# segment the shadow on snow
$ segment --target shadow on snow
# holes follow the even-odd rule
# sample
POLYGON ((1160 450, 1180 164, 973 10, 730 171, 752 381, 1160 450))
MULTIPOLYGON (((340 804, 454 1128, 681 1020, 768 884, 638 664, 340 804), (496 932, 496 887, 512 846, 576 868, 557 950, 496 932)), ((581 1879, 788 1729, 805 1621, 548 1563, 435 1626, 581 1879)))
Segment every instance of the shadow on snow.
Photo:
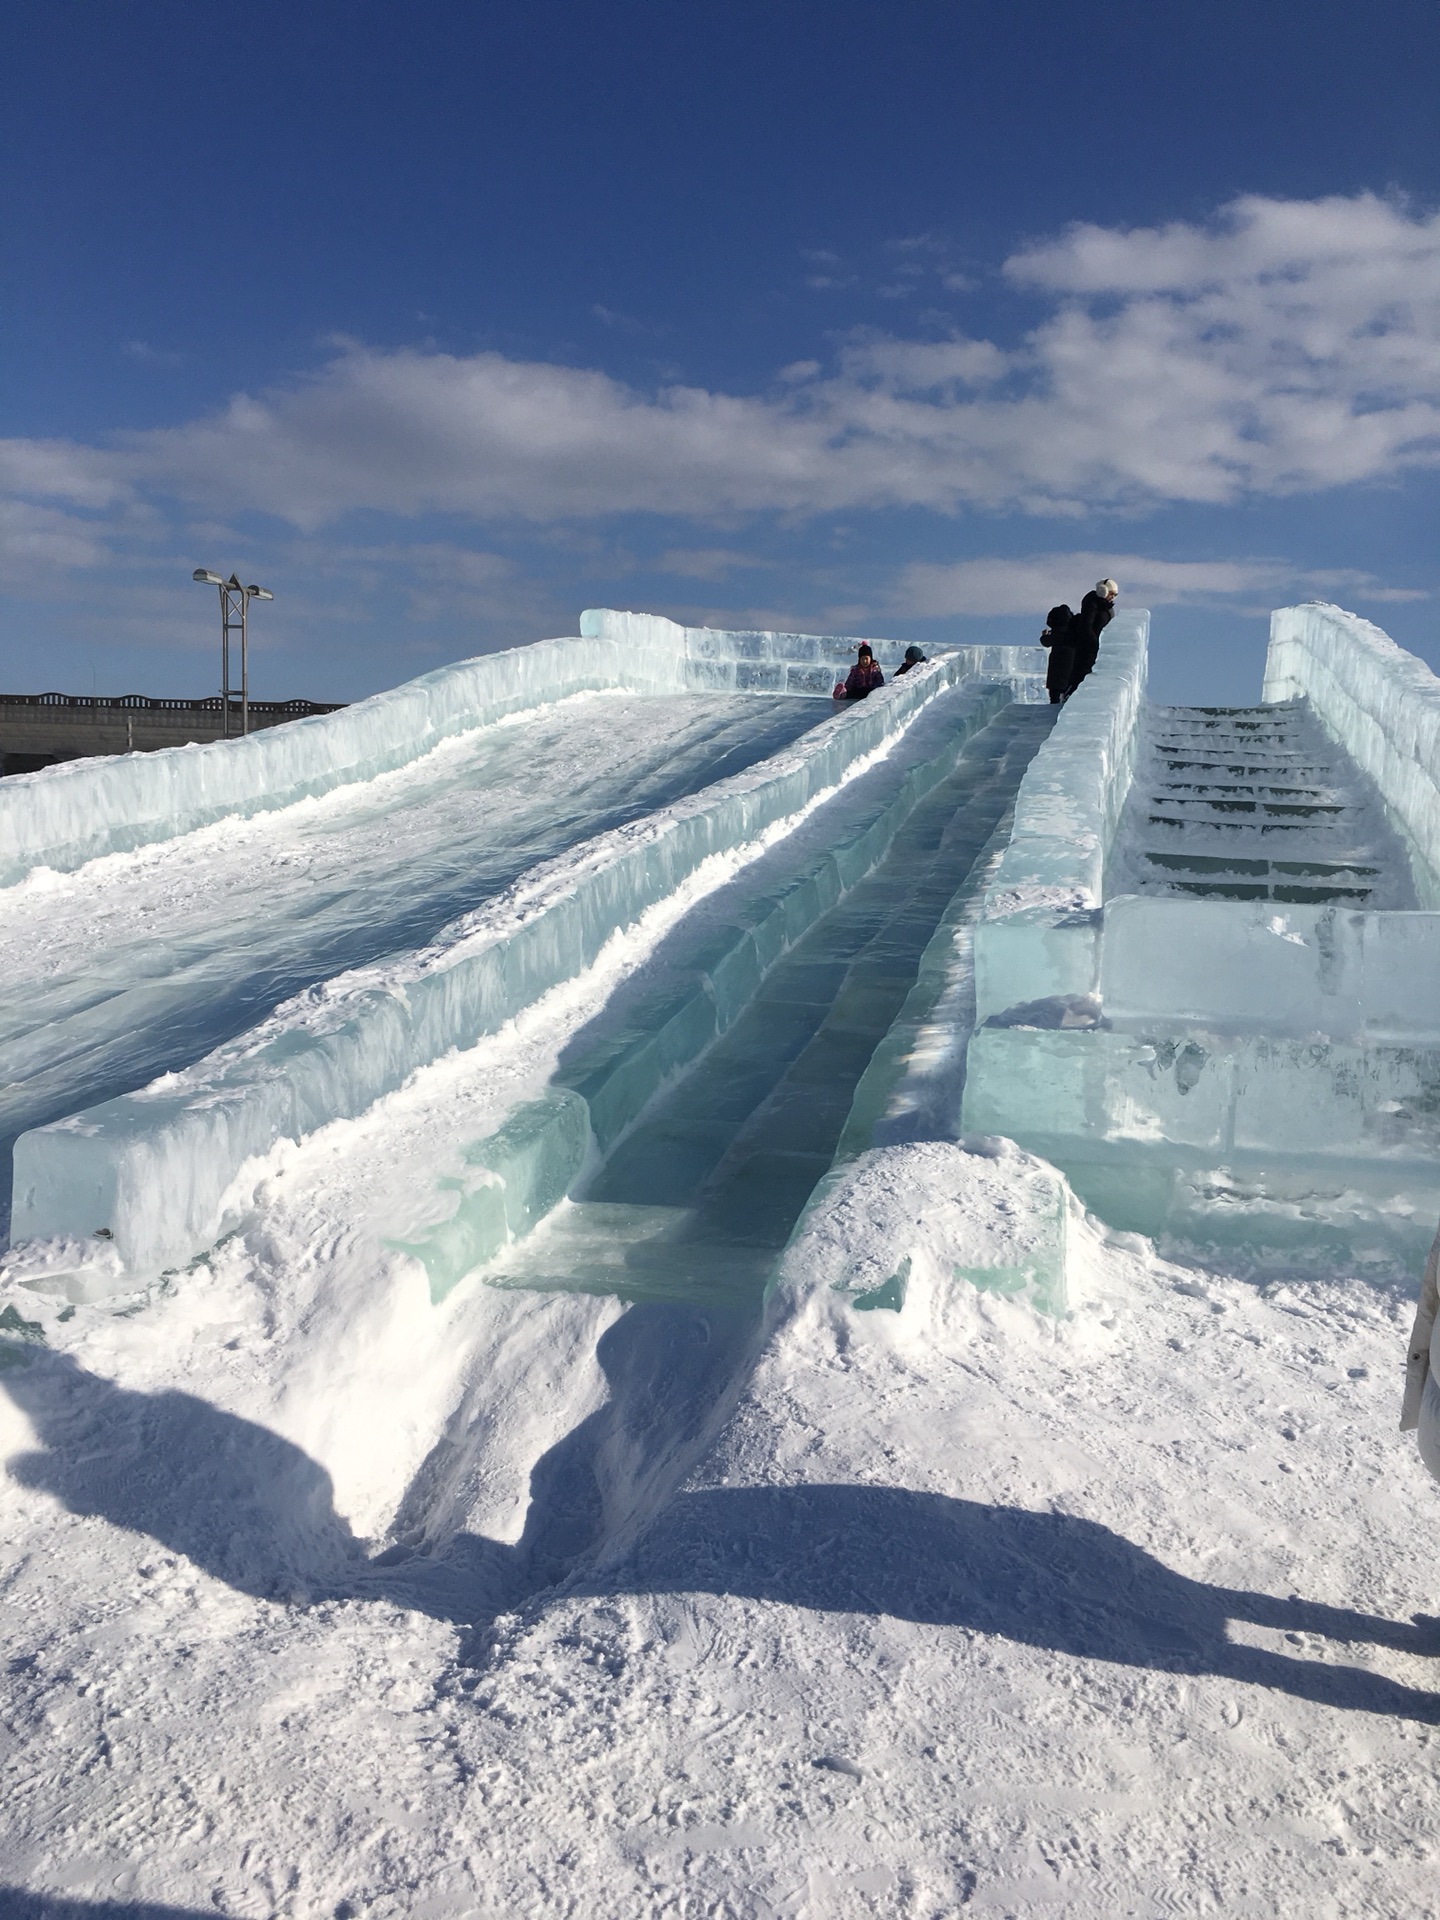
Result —
MULTIPOLYGON (((802 1485, 694 1490, 665 1498, 665 1478, 626 1483, 622 1465, 640 1458, 669 1458, 671 1486, 695 1454, 742 1366, 754 1322, 668 1306, 634 1307, 608 1330, 599 1346, 612 1397, 535 1465, 526 1532, 514 1546, 459 1531, 427 1550, 394 1549, 371 1560, 334 1507, 329 1474, 300 1449, 268 1430, 180 1392, 138 1393, 106 1383, 63 1356, 33 1351, 3 1373, 3 1385, 30 1420, 44 1448, 10 1460, 11 1475, 73 1511, 148 1537, 238 1590, 260 1598, 387 1600, 470 1629, 468 1658, 481 1661, 493 1617, 558 1586, 575 1595, 711 1593, 979 1632, 1074 1657, 1261 1685, 1332 1708, 1370 1711, 1440 1725, 1440 1697, 1357 1667, 1234 1643, 1228 1623, 1424 1655, 1440 1652, 1435 1620, 1400 1623, 1318 1603, 1215 1586, 1178 1574, 1116 1532, 1089 1520, 877 1485, 802 1485), (656 1516, 617 1560, 596 1565, 595 1554, 633 1519, 659 1508, 656 1516)), ((440 1445, 412 1488, 412 1517, 464 1489, 462 1432, 440 1445)))

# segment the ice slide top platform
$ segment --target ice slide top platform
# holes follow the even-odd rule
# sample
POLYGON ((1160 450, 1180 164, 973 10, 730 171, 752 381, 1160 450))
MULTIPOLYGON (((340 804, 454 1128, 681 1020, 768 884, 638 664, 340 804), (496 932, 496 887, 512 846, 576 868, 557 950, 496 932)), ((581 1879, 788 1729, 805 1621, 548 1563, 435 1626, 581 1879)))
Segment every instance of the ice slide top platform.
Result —
MULTIPOLYGON (((855 642, 825 637, 686 628, 659 616, 591 609, 581 616, 581 636, 539 641, 445 667, 339 711, 307 718, 242 739, 67 764, 11 778, 0 785, 0 887, 11 885, 39 866, 70 872, 93 858, 169 839, 229 815, 249 816, 370 779, 415 760, 448 738, 575 693, 613 689, 642 693, 674 693, 717 690, 829 694, 836 665, 852 661, 855 642)), ((956 678, 1043 676, 1044 660, 1038 647, 945 649, 956 678)), ((903 643, 875 642, 888 661, 903 652, 903 643)))

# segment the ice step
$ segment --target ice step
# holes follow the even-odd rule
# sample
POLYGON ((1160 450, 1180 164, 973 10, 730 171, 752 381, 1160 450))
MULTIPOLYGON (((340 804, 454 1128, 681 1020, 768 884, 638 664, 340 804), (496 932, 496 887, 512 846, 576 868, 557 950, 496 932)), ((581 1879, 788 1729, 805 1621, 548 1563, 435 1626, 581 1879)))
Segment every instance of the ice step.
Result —
POLYGON ((1346 881, 1377 875, 1378 865, 1342 860, 1279 860, 1226 858, 1193 852, 1158 852, 1146 850, 1142 856, 1148 865, 1168 873, 1196 875, 1207 874, 1224 874, 1234 878, 1248 877, 1325 878, 1346 881))
POLYGON ((632 1301, 685 1299, 695 1305, 720 1305, 758 1296, 775 1260, 775 1248, 721 1243, 697 1237, 702 1225, 694 1209, 584 1201, 563 1203, 530 1237, 515 1244, 485 1272, 486 1282, 501 1288, 602 1294, 632 1301))
POLYGON ((1230 781, 1203 782, 1197 781, 1160 781, 1153 783, 1156 797, 1204 796, 1225 797, 1232 796, 1279 800, 1293 800, 1324 803, 1342 798, 1340 790, 1332 786, 1230 781))
POLYGON ((1364 907, 1374 895, 1372 888, 1217 879, 1213 880, 1172 880, 1146 890, 1172 897, 1187 896, 1211 899, 1242 900, 1270 899, 1281 903, 1324 905, 1347 904, 1364 907))
POLYGON ((1168 795, 1151 803, 1184 821, 1206 821, 1233 815, 1249 816, 1262 820, 1317 820, 1337 817, 1355 810, 1344 803, 1335 802, 1263 800, 1251 797, 1233 797, 1202 793, 1193 795, 1168 795))

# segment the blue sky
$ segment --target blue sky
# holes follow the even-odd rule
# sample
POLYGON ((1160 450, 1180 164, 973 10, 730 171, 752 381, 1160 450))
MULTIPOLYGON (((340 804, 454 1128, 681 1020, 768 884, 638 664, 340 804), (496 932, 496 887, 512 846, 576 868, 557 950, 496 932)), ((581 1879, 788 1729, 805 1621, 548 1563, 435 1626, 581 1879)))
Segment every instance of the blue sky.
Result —
POLYGON ((5 188, 0 413, 0 685, 16 690, 209 692, 216 681, 215 609, 189 571, 235 568, 276 592, 254 623, 256 697, 353 698, 464 654, 569 630, 584 604, 644 607, 692 620, 957 639, 1029 639, 1046 607, 1113 571, 1126 601, 1155 607, 1152 691, 1175 700, 1257 698, 1267 608, 1310 596, 1338 600, 1440 663, 1440 128, 1440 13, 1429 0, 1074 5, 1072 0, 608 4, 226 4, 53 0, 8 8, 0 122, 5 188))

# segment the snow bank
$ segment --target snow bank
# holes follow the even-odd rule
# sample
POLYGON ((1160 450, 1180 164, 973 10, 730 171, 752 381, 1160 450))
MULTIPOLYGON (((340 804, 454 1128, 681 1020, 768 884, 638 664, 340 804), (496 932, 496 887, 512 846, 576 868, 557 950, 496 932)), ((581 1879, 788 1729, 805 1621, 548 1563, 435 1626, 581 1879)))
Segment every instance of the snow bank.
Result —
POLYGON ((869 754, 888 748, 931 697, 969 675, 969 662, 952 654, 848 709, 780 755, 644 820, 604 835, 538 870, 505 895, 458 921, 422 952, 340 976, 280 1008, 269 1020, 179 1074, 22 1136, 16 1146, 13 1239, 109 1231, 131 1270, 150 1273, 179 1263, 212 1243, 224 1216, 225 1193, 244 1163, 284 1138, 299 1139, 333 1119, 357 1115, 423 1065, 495 1031, 549 988, 589 967, 611 935, 679 887, 707 858, 742 846, 811 803, 869 754))
POLYGON ((1145 609, 1118 612, 1106 631, 1096 669, 1065 705, 1055 727, 1024 776, 1018 796, 1010 844, 989 889, 975 936, 977 1021, 1006 1008, 1050 998, 1093 996, 1098 986, 1100 918, 1105 862, 1133 776, 1138 724, 1146 684, 1150 614, 1145 609))
POLYGON ((790 1311, 815 1292, 837 1295, 854 1311, 943 1312, 946 1296, 959 1290, 1024 1301, 1044 1315, 1064 1317, 1071 1309, 1103 1232, 1087 1222, 1062 1173, 1005 1138, 976 1139, 967 1143, 925 1142, 873 1149, 828 1176, 817 1189, 796 1229, 771 1286, 772 1313, 790 1311))
POLYGON ((1263 691, 1267 703, 1305 697, 1328 732, 1375 782, 1392 814, 1410 840, 1417 892, 1424 906, 1440 908, 1440 681, 1430 669, 1371 623, 1328 604, 1313 602, 1273 611, 1263 691))

